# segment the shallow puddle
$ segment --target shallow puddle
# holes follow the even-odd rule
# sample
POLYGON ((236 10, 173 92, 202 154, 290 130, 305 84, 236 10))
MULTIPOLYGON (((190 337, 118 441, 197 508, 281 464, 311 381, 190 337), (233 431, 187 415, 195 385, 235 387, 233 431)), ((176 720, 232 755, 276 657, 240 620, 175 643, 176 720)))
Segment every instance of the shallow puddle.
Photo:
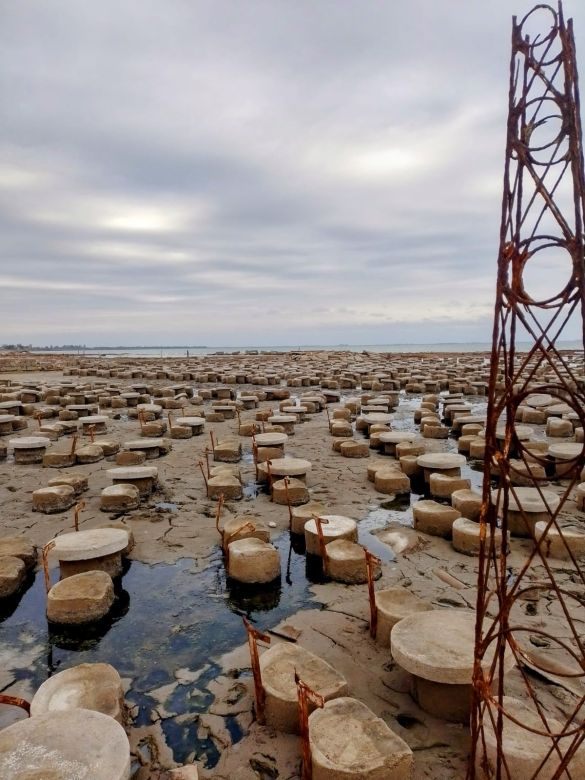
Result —
MULTIPOLYGON (((0 613, 0 642, 3 667, 13 678, 28 681, 33 691, 53 673, 80 663, 103 662, 112 664, 131 685, 126 697, 128 703, 137 708, 135 726, 147 725, 161 717, 162 729, 178 763, 192 756, 213 766, 220 756, 211 739, 198 737, 197 714, 205 712, 214 699, 207 686, 219 671, 214 659, 246 641, 241 616, 246 615, 262 630, 272 627, 291 614, 314 603, 307 578, 305 557, 292 550, 287 533, 276 541, 282 560, 282 579, 273 586, 258 588, 246 587, 227 581, 220 551, 211 559, 211 565, 203 572, 197 571, 193 560, 184 558, 171 565, 163 563, 151 566, 137 561, 131 562, 118 587, 116 604, 107 621, 76 631, 48 628, 45 616, 45 592, 42 572, 38 573, 20 600, 0 613), (177 683, 176 670, 187 670, 186 676, 177 683), (171 686, 162 699, 159 689, 171 686)), ((227 717, 226 726, 235 740, 242 736, 239 723, 227 717)))

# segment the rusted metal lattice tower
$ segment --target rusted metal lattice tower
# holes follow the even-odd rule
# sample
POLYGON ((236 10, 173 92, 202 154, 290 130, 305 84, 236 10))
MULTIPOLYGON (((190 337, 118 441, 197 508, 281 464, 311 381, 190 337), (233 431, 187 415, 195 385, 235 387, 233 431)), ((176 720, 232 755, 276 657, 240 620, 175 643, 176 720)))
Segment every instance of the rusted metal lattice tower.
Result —
POLYGON ((585 426, 585 384, 578 361, 558 348, 560 340, 576 330, 584 336, 584 239, 585 191, 579 98, 572 21, 564 22, 561 3, 556 9, 540 4, 519 22, 513 19, 508 128, 484 467, 481 552, 479 563, 471 754, 468 777, 514 780, 512 737, 525 746, 540 740, 544 752, 532 751, 534 760, 524 777, 571 780, 582 778, 577 753, 585 738, 585 700, 582 693, 585 674, 585 578, 562 519, 585 462, 583 444, 563 449, 557 459, 553 490, 544 486, 551 473, 551 456, 523 438, 518 423, 534 415, 546 395, 569 407, 576 426, 585 426), (556 679, 565 698, 564 706, 545 711, 538 688, 538 676, 556 679), (512 511, 528 540, 521 553, 510 554, 506 541, 512 511), (533 513, 520 486, 528 487, 540 511, 536 527, 533 513), (512 659, 516 662, 513 691, 506 673, 512 659), (529 342, 529 348, 518 351, 518 342, 529 342), (537 407, 525 413, 529 401, 537 407), (557 559, 550 557, 554 542, 557 559), (498 542, 496 528, 503 533, 498 542))

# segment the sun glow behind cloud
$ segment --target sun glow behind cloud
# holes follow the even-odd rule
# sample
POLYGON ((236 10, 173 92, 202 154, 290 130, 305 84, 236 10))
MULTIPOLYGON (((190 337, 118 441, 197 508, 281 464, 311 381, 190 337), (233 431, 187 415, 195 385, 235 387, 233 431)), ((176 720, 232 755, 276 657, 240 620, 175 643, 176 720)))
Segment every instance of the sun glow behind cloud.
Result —
MULTIPOLYGON (((225 340, 299 343, 419 340, 490 337, 505 130, 511 7, 508 1, 390 4, 359 0, 342 3, 236 4, 221 0, 169 4, 163 16, 158 2, 143 0, 139 16, 133 2, 109 0, 80 8, 76 0, 62 0, 59 16, 39 0, 7 7, 0 30, 0 91, 8 110, 0 129, 0 320, 4 340, 53 341, 74 327, 81 341, 110 341, 218 343, 225 340)), ((575 18, 578 51, 585 51, 585 6, 568 0, 564 11, 575 18)), ((555 283, 555 267, 539 269, 539 289, 555 283)), ((529 0, 518 0, 514 11, 520 14, 529 0)))

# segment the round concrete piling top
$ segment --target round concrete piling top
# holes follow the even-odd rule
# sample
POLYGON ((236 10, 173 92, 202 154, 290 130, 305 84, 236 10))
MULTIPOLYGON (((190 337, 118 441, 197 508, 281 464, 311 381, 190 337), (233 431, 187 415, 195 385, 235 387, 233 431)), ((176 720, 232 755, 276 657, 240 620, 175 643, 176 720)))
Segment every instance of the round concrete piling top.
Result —
POLYGON ((46 713, 77 708, 81 708, 103 713, 119 721, 122 716, 123 689, 120 676, 114 667, 105 663, 84 663, 61 671, 46 680, 37 690, 31 702, 31 717, 37 717, 46 713))
POLYGON ((552 457, 559 460, 572 460, 578 457, 583 451, 584 446, 582 443, 568 442, 549 445, 548 454, 552 457))
POLYGON ((255 436, 255 440, 258 447, 269 446, 267 447, 284 445, 288 439, 288 434, 277 432, 269 432, 267 433, 260 433, 255 436))
MULTIPOLYGON (((518 440, 523 441, 529 440, 534 432, 533 428, 529 426, 520 424, 514 424, 514 430, 515 434, 518 440)), ((505 439, 506 433, 505 426, 498 426, 496 430, 496 437, 499 441, 505 439)))
POLYGON ((156 415, 162 412, 162 406, 155 404, 143 403, 145 404, 138 404, 136 408, 139 412, 141 411, 147 413, 152 413, 156 415))
POLYGON ((136 450, 140 450, 160 448, 164 445, 163 444, 162 439, 152 439, 144 438, 139 440, 134 440, 128 441, 124 443, 124 449, 129 451, 136 450))
POLYGON ((361 419, 369 426, 377 423, 386 424, 390 423, 393 419, 393 415, 385 413, 379 412, 373 412, 371 413, 362 415, 361 419))
MULTIPOLYGON (((502 735, 496 736, 490 717, 484 720, 484 735, 488 762, 496 764, 499 744, 506 758, 507 771, 510 777, 525 780, 538 776, 552 777, 559 765, 558 753, 551 749, 552 744, 551 737, 541 734, 543 727, 542 718, 535 708, 529 707, 525 701, 504 695, 502 703, 504 712, 502 735)), ((582 744, 575 752, 568 765, 566 775, 570 769, 571 777, 578 778, 585 777, 585 748, 582 744)), ((552 735, 561 735, 565 729, 565 723, 554 718, 547 712, 547 727, 552 735)), ((574 736, 564 736, 559 739, 558 746, 563 755, 567 754, 574 736)), ((478 751, 476 762, 479 777, 483 771, 479 765, 482 759, 482 751, 478 751)))
POLYGON ((191 427, 201 426, 205 424, 205 419, 201 417, 195 416, 189 416, 185 417, 180 417, 175 420, 176 424, 180 426, 184 425, 191 427))
POLYGON ((436 452, 438 453, 426 453, 417 457, 417 465, 423 468, 444 470, 459 468, 465 465, 467 461, 464 455, 452 453, 436 452))
POLYGON ((362 702, 347 696, 330 700, 323 708, 314 710, 309 717, 309 728, 312 760, 315 775, 332 778, 359 778, 363 780, 372 780, 383 777, 404 780, 413 776, 413 755, 410 747, 362 702), (318 770, 325 768, 323 775, 318 770))
MULTIPOLYGON (((392 655, 395 661, 408 672, 421 678, 439 683, 454 684, 471 684, 474 661, 475 631, 476 613, 452 609, 442 609, 418 612, 402 619, 393 628, 391 634, 392 655)), ((515 665, 513 655, 509 654, 506 658, 508 670, 515 665)), ((488 650, 484 659, 484 665, 489 666, 493 654, 488 650)))
MULTIPOLYGON (((533 513, 554 512, 558 507, 561 499, 553 492, 549 490, 541 490, 531 487, 515 487, 513 494, 510 490, 509 497, 509 510, 514 511, 523 511, 526 513, 533 513)), ((498 500, 498 490, 492 490, 491 497, 492 504, 499 504, 498 508, 500 513, 502 511, 501 506, 504 498, 501 493, 498 500)))
POLYGON ((325 661, 301 646, 284 642, 271 646, 260 658, 260 665, 262 673, 262 683, 267 692, 281 699, 297 702, 297 686, 295 680, 295 673, 311 688, 327 699, 344 693, 347 689, 347 684, 341 674, 325 661))
POLYGON ((21 401, 15 400, 0 402, 0 410, 5 409, 14 409, 18 408, 18 409, 22 408, 23 404, 21 401))
POLYGON ((315 403, 321 405, 325 403, 325 399, 323 395, 313 394, 309 393, 307 394, 303 394, 300 398, 301 402, 308 402, 315 403))
POLYGON ((391 431, 387 432, 381 432, 378 436, 379 441, 385 444, 397 444, 403 442, 412 442, 416 440, 417 434, 413 432, 399 431, 391 431))
POLYGON ((121 467, 109 469, 107 471, 109 477, 115 480, 128 480, 156 478, 159 470, 153 466, 133 466, 131 467, 121 467))
POLYGON ((13 449, 38 449, 50 446, 50 441, 48 438, 39 436, 29 436, 16 439, 9 440, 9 445, 13 447, 13 449))
POLYGON ((378 397, 378 396, 368 400, 367 404, 373 406, 383 406, 388 407, 390 403, 388 397, 382 396, 378 397))
POLYGON ((280 415, 275 415, 269 418, 267 422, 271 424, 276 424, 296 423, 297 419, 296 415, 292 414, 284 414, 280 415))
POLYGON ((574 410, 567 404, 565 403, 556 403, 546 407, 546 413, 559 416, 570 413, 574 410))
POLYGON ((11 414, 0 414, 0 424, 7 423, 11 423, 16 420, 19 419, 19 416, 11 414))
POLYGON ((531 394, 525 398, 523 403, 534 408, 546 407, 552 405, 555 401, 551 395, 547 394, 531 394))
MULTIPOLYGON (((289 457, 282 458, 278 458, 271 461, 270 470, 273 476, 302 476, 311 470, 311 462, 304 459, 289 457)), ((261 466, 265 466, 267 464, 261 464, 261 466)))
POLYGON ((448 402, 444 404, 444 413, 448 413, 452 415, 463 412, 471 412, 473 407, 469 404, 458 401, 454 402, 448 402))
POLYGON ((130 748, 127 736, 121 725, 107 715, 80 707, 65 711, 51 712, 15 723, 0 732, 0 776, 5 780, 47 780, 122 780, 128 780, 130 776, 130 748))
POLYGON ((379 590, 375 594, 375 600, 377 608, 384 613, 390 615, 393 621, 401 620, 414 613, 425 611, 429 611, 432 609, 429 603, 421 599, 406 588, 398 586, 379 590))
POLYGON ((54 538, 55 545, 54 550, 60 561, 74 561, 89 560, 121 552, 128 546, 128 532, 122 529, 106 528, 100 528, 64 534, 54 538))
POLYGON ((87 416, 78 418, 78 422, 84 425, 96 424, 103 423, 107 423, 109 419, 107 415, 91 415, 87 416))
MULTIPOLYGON (((342 537, 354 531, 357 526, 356 521, 349 517, 338 515, 321 515, 320 518, 328 522, 322 525, 323 535, 326 540, 342 537)), ((308 533, 317 534, 316 520, 312 517, 305 525, 305 529, 308 533)))

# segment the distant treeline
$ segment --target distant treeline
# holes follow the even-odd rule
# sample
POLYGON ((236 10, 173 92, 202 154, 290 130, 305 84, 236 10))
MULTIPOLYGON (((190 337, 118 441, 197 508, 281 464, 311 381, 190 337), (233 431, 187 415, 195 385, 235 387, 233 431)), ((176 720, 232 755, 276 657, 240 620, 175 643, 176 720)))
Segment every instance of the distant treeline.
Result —
POLYGON ((1 345, 0 349, 7 351, 51 351, 74 350, 81 350, 86 348, 85 345, 77 345, 69 344, 58 346, 59 345, 41 346, 35 346, 31 344, 26 345, 18 343, 19 344, 5 344, 1 345))

